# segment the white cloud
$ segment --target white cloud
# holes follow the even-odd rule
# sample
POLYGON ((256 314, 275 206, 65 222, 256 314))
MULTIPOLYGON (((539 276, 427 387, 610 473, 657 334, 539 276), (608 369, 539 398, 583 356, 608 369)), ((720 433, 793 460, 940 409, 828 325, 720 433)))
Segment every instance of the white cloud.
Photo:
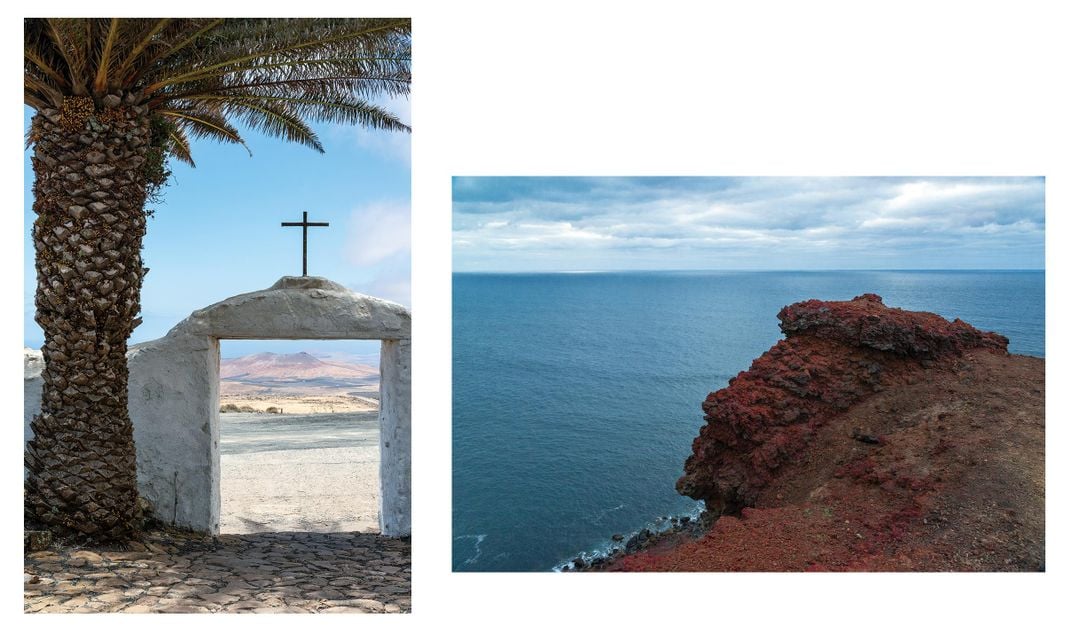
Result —
POLYGON ((879 228, 898 227, 902 228, 909 227, 927 227, 932 221, 930 218, 918 217, 883 217, 869 218, 862 221, 859 225, 862 228, 879 228))
POLYGON ((392 259, 391 266, 384 267, 367 283, 357 290, 364 293, 399 303, 407 306, 411 306, 411 278, 408 252, 404 257, 400 255, 392 259))
POLYGON ((900 178, 775 178, 496 178, 455 179, 454 240, 457 270, 496 269, 499 261, 507 268, 545 270, 584 268, 595 258, 609 268, 774 268, 873 267, 872 253, 885 253, 884 265, 912 268, 921 253, 934 260, 934 249, 949 250, 948 266, 959 267, 958 256, 971 255, 965 262, 993 262, 995 267, 1043 267, 1044 183, 1041 178, 964 178, 922 177, 900 178), (1024 243, 1037 245, 1029 260, 1024 260, 1024 243))
POLYGON ((408 261, 410 249, 410 204, 396 201, 386 201, 371 204, 353 211, 349 217, 346 253, 349 262, 363 266, 374 265, 403 253, 408 261))
POLYGON ((411 300, 411 281, 410 207, 408 202, 398 201, 381 201, 355 209, 350 215, 347 225, 346 259, 356 266, 348 286, 356 291, 397 302, 409 307, 411 300))

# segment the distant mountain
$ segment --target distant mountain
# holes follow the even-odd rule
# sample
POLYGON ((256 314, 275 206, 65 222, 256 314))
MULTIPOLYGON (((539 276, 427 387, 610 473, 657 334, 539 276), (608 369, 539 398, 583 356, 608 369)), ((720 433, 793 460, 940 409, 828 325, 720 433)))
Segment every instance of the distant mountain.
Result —
POLYGON ((378 369, 368 365, 339 362, 326 362, 305 352, 293 354, 280 354, 265 352, 229 359, 221 359, 220 368, 220 379, 239 381, 339 379, 349 379, 373 380, 378 378, 378 369))

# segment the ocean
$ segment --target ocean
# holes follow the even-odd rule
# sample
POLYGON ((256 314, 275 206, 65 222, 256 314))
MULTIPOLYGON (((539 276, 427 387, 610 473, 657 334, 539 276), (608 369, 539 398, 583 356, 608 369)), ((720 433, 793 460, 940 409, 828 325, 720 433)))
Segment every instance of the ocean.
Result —
POLYGON ((579 555, 607 552, 612 546, 610 536, 666 526, 668 516, 697 515, 703 505, 676 493, 674 486, 702 422, 701 403, 781 338, 776 314, 784 305, 808 299, 845 300, 866 292, 881 294, 887 306, 932 312, 1006 335, 1011 353, 1044 356, 1044 271, 925 271, 689 272, 517 274, 455 274, 453 280, 453 568, 457 571, 551 571, 579 555))

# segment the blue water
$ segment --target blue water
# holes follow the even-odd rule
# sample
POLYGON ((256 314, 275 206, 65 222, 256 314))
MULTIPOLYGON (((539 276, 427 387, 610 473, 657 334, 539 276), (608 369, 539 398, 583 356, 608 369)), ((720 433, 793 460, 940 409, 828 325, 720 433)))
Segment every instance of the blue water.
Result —
POLYGON ((708 393, 721 388, 780 338, 776 314, 784 305, 809 298, 848 299, 868 291, 880 294, 888 306, 933 312, 1009 336, 1011 352, 1044 357, 1044 273, 1011 271, 683 272, 563 274, 455 274, 453 288, 453 568, 460 571, 549 570, 579 554, 607 551, 614 533, 629 534, 668 515, 696 514, 700 506, 673 489, 703 419, 700 405, 708 393))

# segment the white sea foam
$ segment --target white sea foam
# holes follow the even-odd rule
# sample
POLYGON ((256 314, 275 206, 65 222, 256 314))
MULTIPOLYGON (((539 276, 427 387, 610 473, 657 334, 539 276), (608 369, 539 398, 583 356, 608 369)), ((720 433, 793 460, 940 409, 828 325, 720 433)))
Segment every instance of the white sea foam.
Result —
POLYGON ((609 513, 625 508, 626 504, 623 503, 611 508, 603 509, 594 517, 590 517, 593 523, 597 523, 605 517, 609 513))
POLYGON ((486 534, 480 534, 478 535, 461 535, 454 538, 455 541, 461 539, 470 539, 474 540, 473 546, 474 550, 473 556, 465 560, 464 564, 473 564, 478 560, 482 553, 480 547, 480 545, 488 535, 486 534))
MULTIPOLYGON (((573 568, 573 561, 579 557, 588 562, 596 558, 608 558, 615 549, 623 549, 625 544, 634 536, 646 529, 654 533, 661 533, 673 527, 670 516, 657 518, 649 522, 642 527, 624 536, 623 540, 616 542, 611 539, 605 539, 589 550, 583 550, 566 559, 558 562, 550 571, 561 572, 564 567, 573 568)), ((703 501, 697 501, 695 505, 687 514, 673 517, 688 516, 692 522, 696 522, 705 509, 703 501)))

